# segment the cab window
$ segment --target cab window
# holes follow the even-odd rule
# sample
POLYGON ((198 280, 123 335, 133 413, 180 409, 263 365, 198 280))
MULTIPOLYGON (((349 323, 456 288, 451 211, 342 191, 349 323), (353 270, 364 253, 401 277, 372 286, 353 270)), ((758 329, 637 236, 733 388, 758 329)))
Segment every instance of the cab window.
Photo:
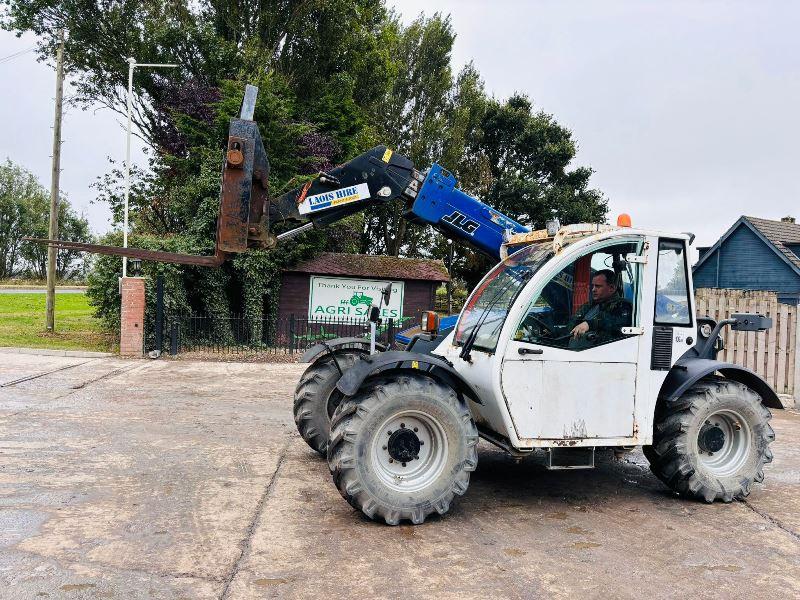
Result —
POLYGON ((689 308, 689 300, 686 255, 683 242, 672 240, 659 240, 657 280, 654 323, 659 325, 692 326, 692 320, 689 308))
POLYGON ((627 262, 626 257, 631 254, 638 255, 641 247, 638 241, 606 246, 590 251, 564 268, 547 282, 541 292, 529 306, 515 333, 515 340, 579 351, 600 345, 614 342, 623 338, 622 327, 635 325, 635 305, 638 294, 638 264, 627 262))

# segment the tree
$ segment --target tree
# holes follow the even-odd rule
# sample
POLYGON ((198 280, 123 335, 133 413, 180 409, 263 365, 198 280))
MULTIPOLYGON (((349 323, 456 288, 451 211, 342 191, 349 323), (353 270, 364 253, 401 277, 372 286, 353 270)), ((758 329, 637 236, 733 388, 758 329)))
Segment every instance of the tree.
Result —
MULTIPOLYGON (((138 96, 134 121, 152 150, 150 169, 137 173, 131 196, 131 244, 190 253, 209 253, 213 248, 218 201, 220 169, 229 119, 237 115, 245 82, 260 86, 256 116, 271 163, 270 184, 272 195, 303 182, 309 176, 375 144, 375 135, 366 118, 368 106, 383 95, 390 76, 388 47, 384 42, 388 14, 381 0, 273 1, 209 1, 194 3, 117 0, 41 0, 33 4, 22 0, 6 0, 5 28, 15 31, 33 31, 41 37, 40 55, 46 58, 60 26, 68 29, 67 54, 79 101, 99 103, 121 113, 125 108, 126 58, 131 55, 143 62, 176 62, 182 67, 168 71, 136 70, 133 88, 138 96)), ((335 239, 318 232, 305 235, 274 255, 255 252, 230 263, 216 271, 181 267, 167 270, 174 295, 182 303, 182 309, 215 312, 243 312, 260 317, 265 306, 277 301, 276 285, 285 260, 295 260, 321 249, 351 248, 362 222, 357 216, 341 226, 335 239)), ((113 325, 117 316, 111 306, 116 300, 112 273, 120 259, 100 259, 90 285, 108 289, 91 291, 99 312, 113 325)), ((122 192, 117 166, 98 184, 101 200, 110 203, 115 219, 121 220, 122 192)), ((144 263, 145 275, 164 271, 163 266, 144 263)))
MULTIPOLYGON (((10 277, 25 272, 35 277, 44 278, 46 274, 47 246, 22 242, 24 237, 47 238, 49 222, 49 193, 30 172, 8 160, 0 168, 0 277, 10 277)), ((71 241, 88 242, 92 240, 87 220, 76 215, 66 198, 62 195, 59 200, 60 239, 71 241)), ((85 270, 85 257, 79 252, 68 250, 59 250, 57 257, 57 279, 67 279, 82 275, 85 270)))
POLYGON ((587 167, 579 167, 569 171, 569 166, 577 151, 577 146, 570 131, 557 123, 553 117, 543 112, 534 112, 532 102, 525 95, 514 95, 504 102, 490 101, 481 123, 481 133, 477 145, 478 151, 486 157, 491 175, 491 182, 486 200, 494 207, 535 228, 541 228, 548 219, 556 216, 564 223, 583 222, 600 222, 605 218, 607 203, 600 192, 588 187, 592 169, 587 167))
MULTIPOLYGON (((255 116, 270 160, 270 192, 274 196, 379 143, 385 143, 423 168, 436 160, 454 171, 464 189, 529 225, 539 226, 554 213, 567 220, 603 220, 606 208, 601 194, 589 188, 590 168, 569 169, 576 147, 570 133, 550 116, 535 112, 531 102, 520 94, 504 101, 488 97, 478 71, 470 64, 454 77, 450 61, 455 34, 448 16, 421 16, 405 27, 381 0, 202 0, 193 3, 140 0, 3 0, 7 8, 0 21, 6 29, 17 32, 32 31, 40 37, 39 57, 50 57, 60 27, 68 30, 66 53, 78 100, 124 112, 128 55, 142 62, 175 62, 180 69, 135 71, 135 121, 150 150, 150 168, 136 174, 131 195, 131 243, 150 248, 202 254, 212 252, 218 206, 219 176, 229 119, 237 114, 246 82, 260 87, 255 116)), ((445 257, 448 246, 431 228, 409 225, 402 217, 405 207, 399 202, 357 214, 336 227, 336 236, 314 230, 291 241, 278 253, 253 252, 236 258, 217 270, 144 264, 144 274, 164 273, 179 309, 242 313, 261 318, 274 312, 281 268, 321 250, 355 250, 409 256, 445 257)), ((98 259, 90 291, 100 313, 114 325, 118 259, 98 259)), ((108 202, 118 223, 122 215, 121 177, 115 166, 99 183, 100 199, 108 202)), ((454 272, 472 281, 489 263, 459 244, 454 265, 454 272)))
MULTIPOLYGON (((188 84, 213 89, 225 81, 259 73, 277 72, 287 77, 309 111, 335 98, 340 112, 368 106, 382 95, 389 79, 388 50, 382 39, 388 15, 382 0, 205 0, 195 3, 148 0, 2 0, 8 7, 0 22, 9 32, 33 32, 39 37, 38 52, 43 61, 53 56, 59 29, 64 28, 68 33, 65 45, 68 71, 72 74, 75 102, 101 105, 124 115, 126 108, 127 58, 132 56, 140 62, 176 62, 181 68, 164 71, 139 69, 134 72, 134 89, 138 97, 133 119, 146 143, 161 151, 159 132, 172 131, 168 109, 176 85, 188 84)), ((351 124, 331 122, 324 125, 330 129, 351 124)))
MULTIPOLYGON (((84 217, 77 215, 66 198, 62 194, 58 205, 59 239, 76 242, 90 242, 94 239, 90 232, 88 220, 84 217)), ((56 256, 56 280, 81 279, 85 276, 89 265, 89 260, 85 253, 75 250, 59 249, 56 256)), ((42 244, 24 243, 19 254, 24 262, 24 271, 36 279, 45 279, 47 275, 47 246, 42 244)), ((31 218, 27 235, 39 238, 47 238, 49 227, 49 196, 36 196, 30 206, 31 218)))
MULTIPOLYGON (((449 18, 436 13, 432 18, 419 17, 406 28, 400 27, 395 18, 391 26, 394 32, 392 50, 396 74, 392 84, 375 108, 375 118, 382 142, 409 158, 417 165, 425 165, 439 159, 443 149, 447 127, 446 110, 453 81, 450 63, 452 47, 455 36, 449 18)), ((421 239, 425 234, 425 229, 411 226, 402 217, 406 207, 399 201, 367 212, 362 245, 364 252, 384 253, 396 256, 403 254, 418 255, 422 253, 420 246, 426 245, 421 239)))
MULTIPOLYGON (((577 145, 568 129, 558 124, 552 115, 534 109, 533 103, 524 95, 516 94, 504 101, 493 99, 488 100, 479 125, 466 145, 464 161, 477 166, 484 175, 472 183, 483 196, 486 203, 533 229, 543 228, 548 220, 555 217, 563 223, 604 222, 607 211, 607 202, 600 191, 588 187, 592 171, 588 166, 569 169, 577 151, 577 145)), ((471 288, 494 262, 462 246, 460 253, 465 259, 459 262, 460 272, 471 288)))
POLYGON ((0 278, 7 278, 16 274, 20 267, 22 238, 30 234, 35 212, 31 207, 39 200, 47 203, 49 196, 31 173, 7 160, 5 164, 0 165, 0 278))

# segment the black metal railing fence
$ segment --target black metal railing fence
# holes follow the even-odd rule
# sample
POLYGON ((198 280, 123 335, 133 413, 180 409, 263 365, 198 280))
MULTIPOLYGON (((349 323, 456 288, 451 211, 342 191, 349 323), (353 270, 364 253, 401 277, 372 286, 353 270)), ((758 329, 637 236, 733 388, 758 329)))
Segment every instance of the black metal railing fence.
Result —
MULTIPOLYGON (((191 313, 187 314, 166 314, 162 320, 162 335, 157 334, 151 338, 155 347, 161 339, 161 348, 153 348, 174 355, 185 352, 235 353, 248 354, 270 353, 275 354, 291 354, 300 353, 319 342, 340 337, 362 337, 368 339, 370 331, 369 322, 359 319, 335 317, 310 319, 304 316, 288 315, 273 319, 256 319, 243 315, 216 315, 191 313)), ((376 341, 391 346, 396 333, 409 324, 410 317, 399 320, 391 319, 382 320, 377 329, 376 341)))

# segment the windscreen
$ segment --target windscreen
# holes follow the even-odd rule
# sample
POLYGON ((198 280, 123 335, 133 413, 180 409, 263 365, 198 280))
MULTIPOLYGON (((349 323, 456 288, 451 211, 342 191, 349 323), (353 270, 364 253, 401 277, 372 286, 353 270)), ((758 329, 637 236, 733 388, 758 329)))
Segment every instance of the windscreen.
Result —
POLYGON ((551 241, 529 246, 517 252, 500 263, 486 276, 467 301, 459 319, 454 339, 455 344, 462 345, 474 335, 473 349, 491 352, 495 350, 504 321, 517 296, 527 282, 553 254, 551 241))

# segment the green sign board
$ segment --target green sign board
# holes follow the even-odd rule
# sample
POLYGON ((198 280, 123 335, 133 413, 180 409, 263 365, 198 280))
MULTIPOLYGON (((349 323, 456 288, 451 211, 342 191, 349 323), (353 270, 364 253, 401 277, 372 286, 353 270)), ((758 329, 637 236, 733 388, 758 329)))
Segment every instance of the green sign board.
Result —
MULTIPOLYGON (((309 308, 309 321, 317 320, 321 321, 333 318, 353 319, 367 321, 371 304, 377 306, 381 303, 381 292, 390 281, 384 280, 348 279, 344 278, 311 276, 310 281, 309 308)), ((392 282, 392 291, 389 303, 381 307, 381 319, 391 318, 398 321, 402 318, 404 282, 392 282)))

